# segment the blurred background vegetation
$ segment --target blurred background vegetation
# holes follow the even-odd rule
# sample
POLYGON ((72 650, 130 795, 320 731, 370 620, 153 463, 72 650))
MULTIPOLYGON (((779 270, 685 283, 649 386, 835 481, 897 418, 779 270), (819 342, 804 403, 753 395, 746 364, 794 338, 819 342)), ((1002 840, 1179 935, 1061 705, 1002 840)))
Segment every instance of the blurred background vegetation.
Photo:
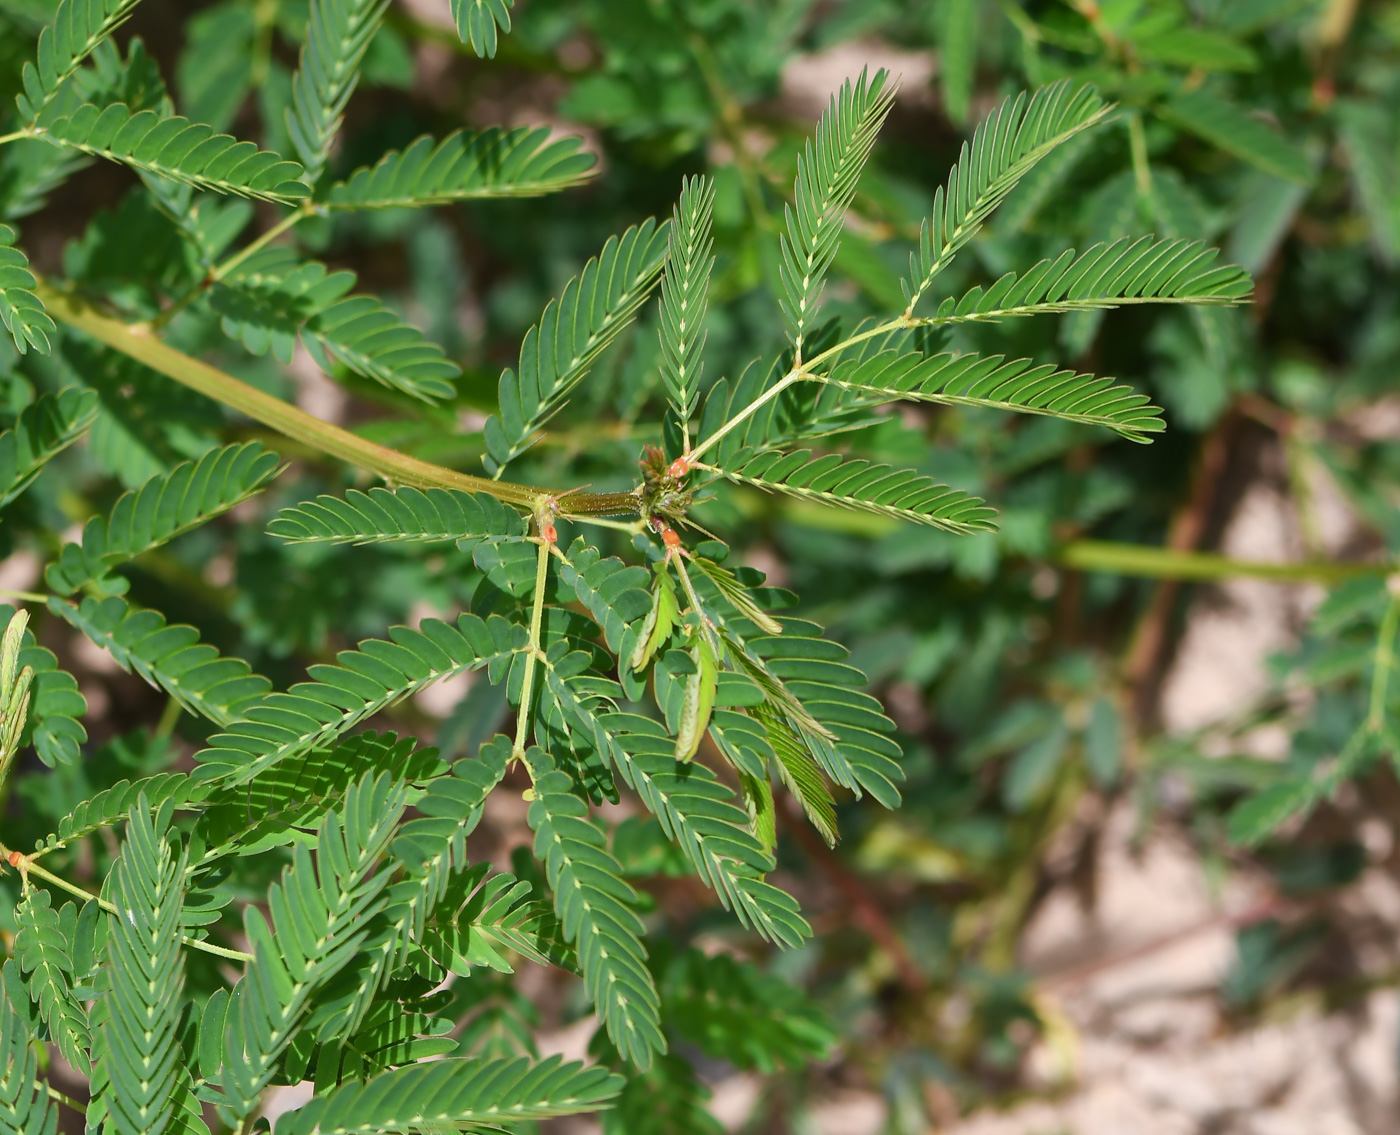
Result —
MULTIPOLYGON (((403 0, 375 40, 333 162, 338 175, 387 149, 464 126, 539 124, 584 134, 602 169, 590 185, 551 198, 304 223, 328 264, 352 268, 466 369, 455 403, 431 410, 365 384, 330 384, 311 366, 249 363, 206 322, 172 323, 173 341, 366 436, 464 471, 479 471, 497 377, 548 300, 612 232, 670 210, 684 175, 707 171, 717 182, 708 375, 733 374, 782 348, 782 324, 767 287, 800 145, 837 84, 866 65, 890 67, 904 83, 844 235, 827 304, 845 318, 903 306, 896 281, 936 190, 980 116, 1005 94, 1067 76, 1097 82, 1121 113, 1036 169, 947 276, 950 295, 1056 252, 1137 232, 1207 238, 1257 278, 1256 302, 1240 309, 1132 309, 960 331, 955 345, 1047 357, 1129 381, 1166 407, 1169 431, 1149 448, 1057 421, 910 410, 852 436, 853 451, 913 467, 1001 506, 1001 532, 966 538, 739 493, 697 515, 849 646, 902 731, 909 782, 901 812, 848 804, 835 852, 790 822, 780 868, 820 933, 804 950, 763 960, 826 1013, 842 1040, 829 1062, 760 1068, 733 1051, 694 1051, 726 1123, 748 1131, 927 1132, 984 1108, 1021 1107, 1018 1132, 1152 1130, 1101 1122, 1073 1103, 1124 1061, 1214 1043, 1243 1069, 1253 1059, 1231 1042, 1304 1019, 1318 1036, 1340 1019, 1380 1032, 1385 1070, 1358 1076, 1337 1131, 1393 1130, 1400 888, 1395 887, 1400 680, 1391 681, 1396 622, 1385 569, 1400 543, 1400 3, 1358 0, 520 0, 494 60, 479 60, 457 40, 444 0, 403 0), (1131 970, 1137 1016, 1128 1022, 1110 980, 1131 970), (1165 1005, 1158 1025, 1142 1024, 1142 1003, 1165 1005)), ((139 565, 132 592, 283 684, 392 622, 464 608, 478 579, 465 556, 281 546, 253 524, 213 525, 139 565)), ((62 532, 150 475, 221 440, 257 436, 196 396, 107 354, 23 362, 0 340, 11 416, 57 366, 100 393, 103 413, 70 478, 42 480, 0 532, 0 587, 23 590, 62 532)), ((117 39, 157 61, 184 114, 287 153, 284 107, 308 11, 304 0, 146 1, 117 39)), ((18 226, 38 270, 80 274, 131 319, 159 312, 161 272, 180 271, 177 238, 114 165, 47 192, 29 141, 0 151, 0 213, 18 226)), ((96 756, 80 765, 21 777, 4 824, 19 846, 107 782, 165 765, 170 746, 189 747, 157 694, 41 620, 39 635, 81 677, 96 756)), ((656 328, 646 318, 579 393, 567 420, 512 475, 551 484, 566 463, 600 488, 625 487, 642 442, 629 427, 655 388, 656 328)), ((450 754, 476 747, 504 712, 485 687, 406 704, 395 713, 450 754)), ((482 1028, 558 1037, 584 1007, 544 980, 502 996, 482 1028)), ((712 912, 642 843, 632 865, 678 940, 704 942, 712 912)), ((0 99, 9 104, 49 2, 0 0, 0 99)), ((1194 1111, 1163 1090, 1195 1131, 1264 1131, 1232 1115, 1305 1113, 1284 1094, 1194 1111)), ((269 493, 269 509, 354 483, 347 471, 310 457, 269 493)), ((488 816, 499 848, 520 843, 521 816, 488 816)))

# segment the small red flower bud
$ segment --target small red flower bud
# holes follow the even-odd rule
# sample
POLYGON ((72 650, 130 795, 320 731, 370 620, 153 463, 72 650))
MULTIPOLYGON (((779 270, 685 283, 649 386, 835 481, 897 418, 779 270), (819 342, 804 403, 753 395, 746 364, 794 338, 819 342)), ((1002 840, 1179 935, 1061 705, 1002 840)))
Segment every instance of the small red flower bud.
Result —
POLYGON ((681 547, 681 540, 677 533, 671 527, 666 527, 662 532, 663 542, 669 550, 681 547))
POLYGON ((688 459, 682 456, 674 460, 670 465, 668 469, 668 476, 673 479, 679 480, 687 475, 691 468, 688 459))
POLYGON ((541 530, 541 535, 547 544, 552 545, 557 544, 558 537, 557 528, 552 524, 545 524, 541 530))

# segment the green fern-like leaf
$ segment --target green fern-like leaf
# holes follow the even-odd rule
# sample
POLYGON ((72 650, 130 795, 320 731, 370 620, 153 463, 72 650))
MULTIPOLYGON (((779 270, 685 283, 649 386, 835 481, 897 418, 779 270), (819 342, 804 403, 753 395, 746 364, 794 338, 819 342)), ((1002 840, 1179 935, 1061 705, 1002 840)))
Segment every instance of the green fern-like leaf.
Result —
POLYGON ((1065 142, 1102 121, 1111 109, 1091 86, 1076 86, 1068 79, 1037 90, 1029 99, 1024 93, 1004 101, 976 130, 970 147, 965 144, 944 188, 936 192, 932 218, 922 224, 919 252, 911 257, 910 276, 901 283, 911 312, 938 273, 949 265, 957 251, 975 236, 982 224, 1033 167, 1065 142))
POLYGON ((1003 410, 1047 416, 1111 429, 1131 441, 1150 441, 1147 435, 1164 430, 1160 409, 1140 394, 1110 378, 1057 369, 1053 364, 1034 364, 1030 359, 1006 360, 1004 356, 944 353, 934 356, 888 350, 841 362, 831 373, 816 380, 875 403, 902 400, 1003 410))
POLYGON ((685 180, 671 223, 665 270, 662 277, 659 328, 662 351, 662 373, 673 413, 689 438, 689 420, 696 409, 703 370, 700 359, 704 346, 704 325, 711 269, 714 263, 711 234, 714 182, 707 178, 697 177, 685 180))
POLYGON ((293 75, 291 104, 286 111, 286 123, 305 172, 306 183, 315 186, 323 170, 341 117, 355 87, 363 57, 381 22, 389 0, 312 0, 307 38, 301 53, 298 71, 293 75))
POLYGON ((196 628, 179 624, 168 624, 158 611, 131 608, 121 597, 111 596, 104 599, 85 598, 79 606, 51 597, 48 609, 87 635, 92 642, 106 650, 122 669, 139 673, 146 681, 166 691, 192 713, 226 727, 241 718, 244 709, 271 692, 271 682, 256 673, 241 659, 221 657, 214 647, 199 642, 196 628))
POLYGON ((632 906, 636 894, 621 877, 621 868, 607 849, 603 832, 588 818, 586 805, 571 793, 570 777, 557 771, 551 758, 536 747, 525 755, 533 773, 535 796, 527 817, 535 833, 535 855, 543 862, 554 895, 555 907, 567 938, 575 943, 588 994, 622 1056, 639 1068, 646 1069, 654 1054, 666 1052, 666 1043, 660 1029, 659 998, 647 964, 642 938, 643 927, 632 906))
POLYGON ((47 462, 74 442, 91 426, 97 415, 98 398, 96 392, 69 386, 55 395, 43 395, 21 412, 14 426, 0 434, 0 509, 12 502, 32 483, 47 462))
POLYGON ((125 579, 110 574, 112 569, 224 513, 262 489, 279 472, 279 459, 256 442, 224 447, 153 478, 138 490, 122 494, 107 517, 95 517, 86 524, 80 544, 65 544, 57 561, 46 568, 45 582, 58 594, 68 595, 89 582, 107 593, 122 593, 128 588, 125 579))
POLYGON ((1054 260, 1044 260, 1025 273, 1008 272, 987 290, 977 286, 960 298, 948 297, 928 322, 938 324, 996 320, 1007 317, 1052 312, 1070 312, 1148 303, 1232 304, 1248 299, 1253 285, 1244 269, 1231 265, 1212 266, 1219 252, 1193 240, 1159 240, 1145 235, 1135 239, 1125 237, 1108 244, 1098 244, 1079 254, 1069 249, 1054 260))
POLYGON ((482 746, 478 758, 455 761, 450 777, 437 778, 416 805, 421 816, 402 826, 390 849, 410 877, 394 885, 392 900, 399 926, 399 951, 406 952, 411 941, 422 941, 429 914, 443 902, 453 877, 466 867, 466 840, 482 818, 485 799, 504 776, 512 754, 509 740, 499 736, 482 746))
POLYGON ((211 746, 195 754, 199 765, 194 774, 198 780, 222 779, 226 785, 243 784, 290 757, 327 744, 381 710, 444 678, 485 667, 498 682, 520 646, 515 628, 498 615, 487 621, 464 613, 455 626, 433 619, 424 620, 418 629, 391 627, 388 641, 371 639, 338 656, 339 665, 316 665, 309 670, 313 681, 297 684, 285 693, 274 693, 244 710, 244 720, 211 739, 211 746))
POLYGON ((346 295, 357 281, 354 272, 330 272, 319 262, 299 262, 289 249, 272 247, 251 256, 211 292, 210 303, 222 317, 223 330, 259 355, 271 348, 282 361, 289 363, 298 333, 317 364, 329 373, 338 362, 357 374, 430 403, 451 397, 460 369, 448 360, 442 350, 370 295, 346 295))
POLYGON ((180 940, 185 861, 175 861, 144 800, 139 800, 131 812, 122 852, 112 872, 109 893, 119 912, 110 924, 104 961, 110 989, 104 1000, 108 1006, 101 1025, 98 1079, 105 1082, 104 1102, 118 1135, 162 1135, 174 1113, 184 972, 180 940))
POLYGON ((782 236, 779 269, 783 292, 780 302, 793 338, 797 362, 801 362, 819 302, 824 279, 837 250, 844 219, 856 192, 858 179, 896 94, 887 72, 879 70, 872 79, 865 70, 853 86, 848 79, 831 101, 798 163, 793 205, 786 207, 786 233, 782 236))
POLYGON ((793 898, 761 877, 774 866, 770 855, 749 830, 747 813, 731 802, 731 794, 704 765, 675 761, 673 740, 657 722, 633 715, 616 714, 604 717, 600 723, 615 739, 614 753, 621 776, 659 821, 665 834, 677 844, 705 883, 715 890, 725 908, 732 910, 741 921, 775 943, 794 948, 812 933, 793 898))
POLYGON ((499 382, 500 413, 487 421, 484 434, 489 456, 487 467, 495 475, 534 442, 536 433, 561 406, 607 346, 630 324, 650 293, 662 269, 668 229, 649 220, 626 231, 621 238, 611 237, 602 250, 545 310, 540 322, 529 330, 521 347, 518 372, 506 369, 499 382))
POLYGON ((48 355, 51 351, 51 338, 58 329, 32 290, 37 282, 29 267, 29 261, 23 252, 14 246, 16 232, 8 226, 0 223, 0 321, 9 333, 18 351, 23 355, 32 346, 38 353, 48 355))
POLYGON ((633 645, 633 624, 650 609, 651 601, 646 590, 650 573, 638 565, 628 565, 616 557, 603 557, 598 549, 579 542, 569 549, 568 557, 560 566, 560 578, 565 586, 571 587, 603 632, 609 648, 620 658, 629 658, 633 645))
POLYGON ((47 891, 34 889, 14 911, 18 930, 14 943, 15 954, 26 975, 31 997, 37 1002, 52 1039, 70 1065, 84 1075, 90 1075, 91 1036, 85 1008, 72 994, 73 966, 70 949, 47 891))
POLYGON ((557 1055, 535 1065, 526 1059, 485 1061, 468 1059, 433 1061, 384 1072, 364 1084, 348 1083, 279 1118, 275 1135, 305 1135, 333 1131, 346 1135, 375 1135, 383 1131, 431 1129, 497 1130, 502 1122, 522 1122, 593 1111, 606 1106, 622 1087, 622 1080, 602 1068, 563 1062, 557 1055))
POLYGON ((404 787, 388 777, 369 774, 347 794, 344 809, 328 814, 316 834, 317 863, 303 844, 294 846, 292 862, 268 893, 269 919, 251 905, 245 912, 245 930, 255 958, 235 989, 228 1007, 221 1080, 226 1097, 239 1117, 248 1115, 275 1071, 277 1059, 295 1036, 312 1004, 312 995, 356 957, 366 933, 365 925, 384 906, 392 869, 376 869, 405 806, 404 787))
POLYGON ((425 490, 372 488, 368 493, 350 489, 343 499, 327 495, 281 511, 270 523, 268 532, 292 543, 318 542, 363 544, 399 542, 461 541, 465 550, 481 540, 522 539, 528 528, 524 516, 488 495, 438 488, 425 490))
POLYGON ((558 938, 558 926, 552 910, 532 898, 531 884, 508 874, 492 874, 484 863, 459 874, 428 916, 419 941, 426 953, 448 972, 468 977, 476 967, 504 973, 514 972, 507 953, 514 952, 540 965, 572 965, 570 948, 558 938))
POLYGON ((1202 88, 1169 98, 1159 109, 1160 113, 1175 125, 1186 130, 1274 176, 1300 184, 1309 184, 1313 179, 1312 165, 1307 156, 1284 137, 1233 103, 1202 88))
POLYGON ((724 954, 711 956, 693 948, 677 955, 665 968, 660 978, 667 1019, 679 1034, 713 1058, 724 1059, 738 1068, 770 1074, 782 1067, 799 1068, 828 1056, 839 1040, 839 1032, 803 991, 751 965, 724 954))
POLYGON ((411 785, 440 777, 445 768, 433 749, 419 749, 413 739, 367 731, 327 748, 311 750, 281 763, 245 783, 233 787, 213 786, 202 801, 204 808, 195 830, 205 848, 204 862, 231 853, 244 854, 287 843, 313 831, 326 812, 341 807, 349 788, 371 771, 411 785))
POLYGON ((67 79, 74 75, 85 60, 132 14, 138 0, 62 0, 55 11, 51 22, 41 31, 35 62, 25 64, 22 74, 23 93, 16 96, 19 113, 26 122, 34 122, 57 95, 67 79))
POLYGON ((133 114, 127 106, 118 102, 101 109, 89 102, 68 115, 42 125, 37 135, 60 147, 123 164, 137 170, 217 192, 277 202, 299 201, 311 192, 300 180, 302 167, 275 154, 183 118, 145 109, 133 114))
POLYGON ((919 473, 832 454, 814 458, 810 450, 801 450, 790 453, 768 450, 757 453, 745 448, 727 459, 726 468, 703 467, 733 482, 817 502, 906 520, 961 534, 995 529, 991 519, 995 514, 982 500, 938 483, 919 473))
POLYGON ((39 1077, 39 1051, 36 1042, 38 1034, 37 1023, 31 1015, 28 998, 21 982, 18 963, 11 959, 4 964, 0 990, 0 1135, 56 1135, 58 1122, 56 1107, 47 1094, 44 1082, 39 1077))
POLYGON ((58 832, 38 842, 39 849, 52 850, 65 846, 80 838, 125 820, 143 794, 149 806, 158 808, 170 799, 178 807, 190 798, 193 788, 190 778, 185 773, 162 773, 132 782, 124 779, 92 796, 75 807, 73 811, 59 821, 58 832))
POLYGON ((478 57, 495 58, 499 35, 509 34, 511 27, 510 12, 515 0, 451 0, 451 13, 461 41, 471 47, 478 57))
POLYGON ((325 207, 334 211, 433 206, 475 199, 540 196, 579 184, 591 177, 596 162, 592 154, 580 150, 582 140, 574 136, 551 140, 548 127, 456 132, 436 144, 428 136, 421 137, 402 151, 390 151, 372 167, 360 168, 330 190, 325 207))

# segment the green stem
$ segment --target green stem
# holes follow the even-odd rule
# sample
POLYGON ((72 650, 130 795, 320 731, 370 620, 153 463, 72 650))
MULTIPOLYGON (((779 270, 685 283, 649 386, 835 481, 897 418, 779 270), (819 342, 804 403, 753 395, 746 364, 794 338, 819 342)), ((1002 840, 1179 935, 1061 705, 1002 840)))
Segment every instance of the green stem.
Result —
POLYGON ((1146 195, 1152 191, 1152 179, 1146 144, 1145 134, 1140 113, 1133 111, 1126 115, 1127 130, 1129 135, 1132 163, 1135 176, 1136 187, 1140 195, 1146 195))
POLYGON ((687 455, 692 461, 702 455, 735 428, 749 418, 763 406, 799 380, 822 377, 811 374, 813 368, 824 361, 847 350, 853 345, 890 332, 911 326, 916 322, 903 315, 849 338, 822 352, 791 370, 780 380, 731 418, 718 430, 687 455))
MULTIPOLYGON (((83 900, 96 902, 102 910, 115 914, 121 913, 114 904, 66 880, 23 856, 24 866, 16 868, 41 879, 83 900)), ((254 961, 254 955, 245 952, 223 948, 208 942, 181 935, 182 943, 193 948, 228 959, 249 962, 254 961)), ((0 857, 8 862, 14 854, 0 843, 0 857)))
POLYGON ((29 591, 4 589, 0 591, 0 596, 18 599, 25 602, 44 604, 48 603, 49 595, 29 591))
POLYGON ((1367 728, 1378 732, 1384 724, 1384 713, 1389 677, 1397 660, 1394 647, 1397 631, 1400 627, 1400 595, 1393 591, 1381 623, 1374 655, 1374 669, 1370 695, 1367 728))
POLYGON ((30 129, 26 128, 4 135, 0 135, 0 145, 2 145, 33 136, 30 129))
POLYGON ((539 540, 539 550, 528 643, 513 750, 513 757, 520 759, 528 772, 529 764, 523 760, 528 727, 535 669, 540 655, 540 646, 548 565, 552 543, 541 536, 539 540))
POLYGON ((520 507, 533 509, 554 498, 566 497, 571 512, 586 513, 616 511, 618 494, 568 493, 476 477, 429 463, 374 443, 328 423, 166 345, 141 325, 129 325, 102 315, 76 297, 40 281, 34 288, 50 314, 148 367, 235 410, 293 440, 394 482, 419 487, 443 487, 487 494, 520 507))
POLYGON ((213 281, 221 280, 246 260, 278 237, 292 228, 303 218, 316 212, 316 205, 306 204, 295 210, 232 256, 216 267, 211 274, 213 281))
POLYGON ((86 1106, 75 1099, 60 1092, 45 1082, 44 1087, 49 1097, 81 1114, 86 1114, 86 1106))
POLYGON ((1088 540, 1080 540, 1064 545, 1056 557, 1062 565, 1077 569, 1140 577, 1211 581, 1247 577, 1285 582, 1334 584, 1353 578, 1388 574, 1395 569, 1393 564, 1327 561, 1276 562, 1243 560, 1211 553, 1189 552, 1156 547, 1088 540))

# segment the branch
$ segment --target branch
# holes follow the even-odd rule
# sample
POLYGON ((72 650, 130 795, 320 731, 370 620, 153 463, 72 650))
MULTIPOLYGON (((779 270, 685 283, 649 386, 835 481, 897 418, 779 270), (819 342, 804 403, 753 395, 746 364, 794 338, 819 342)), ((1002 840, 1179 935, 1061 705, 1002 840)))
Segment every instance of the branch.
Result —
POLYGON ((567 502, 559 512, 592 515, 625 511, 630 494, 566 493, 468 475, 397 452, 332 425, 166 345, 142 324, 127 324, 101 314, 79 298, 40 281, 34 289, 52 316, 160 373, 275 430, 286 437, 399 484, 423 488, 442 487, 489 494, 497 499, 532 510, 561 496, 567 502))

